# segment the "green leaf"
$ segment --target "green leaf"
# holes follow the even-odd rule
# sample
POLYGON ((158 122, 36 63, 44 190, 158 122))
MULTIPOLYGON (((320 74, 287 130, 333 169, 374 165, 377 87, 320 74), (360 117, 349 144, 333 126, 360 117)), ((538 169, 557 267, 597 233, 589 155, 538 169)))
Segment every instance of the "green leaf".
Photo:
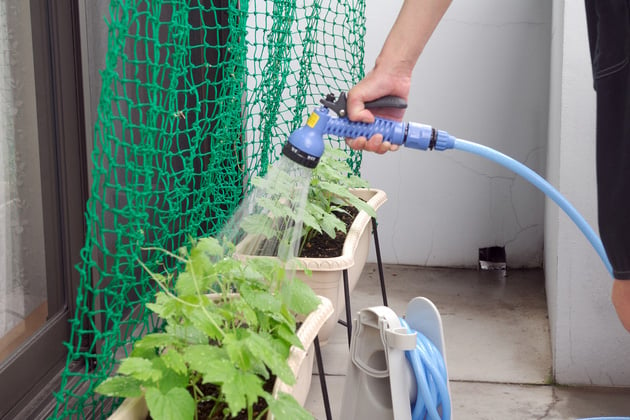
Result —
POLYGON ((283 296, 285 297, 284 301, 291 310, 299 314, 306 315, 315 310, 319 306, 320 300, 309 286, 295 277, 292 281, 286 282, 282 290, 283 296))
POLYGON ((321 188, 326 191, 334 194, 341 197, 348 196, 346 195, 351 194, 347 186, 341 185, 336 183, 328 182, 321 182, 321 188))
POLYGON ((226 333, 223 343, 223 347, 226 351, 232 363, 240 369, 247 370, 251 367, 251 360, 250 353, 246 345, 246 337, 252 333, 248 330, 240 328, 236 328, 232 331, 226 333))
POLYGON ((162 361, 167 368, 179 374, 187 374, 187 367, 185 361, 183 357, 179 352, 175 351, 165 351, 161 356, 162 361))
POLYGON ((148 387, 145 393, 145 398, 152 418, 156 420, 186 420, 194 418, 196 407, 195 401, 187 390, 183 388, 173 388, 164 394, 154 387, 148 387))
POLYGON ((149 360, 151 360, 157 357, 159 357, 157 353, 155 348, 143 347, 139 347, 134 344, 134 345, 130 354, 129 353, 129 357, 134 357, 141 358, 149 360))
POLYGON ((196 307, 186 311, 186 317, 196 329, 208 337, 214 339, 220 338, 222 334, 220 327, 223 324, 224 320, 218 313, 208 311, 201 307, 196 307))
POLYGON ((193 273, 187 271, 179 274, 175 283, 175 289, 178 296, 196 295, 198 293, 197 288, 196 281, 193 273))
POLYGON ((269 340, 263 338, 257 334, 252 333, 246 341, 247 347, 253 356, 263 361, 275 375, 288 385, 291 385, 295 383, 295 377, 288 364, 287 359, 283 354, 279 353, 269 340))
POLYGON ((150 272, 150 275, 152 279, 161 284, 168 287, 169 281, 170 281, 170 277, 169 275, 165 275, 158 273, 150 272))
POLYGON ((187 368, 184 366, 184 372, 177 372, 168 365, 165 356, 169 353, 177 353, 174 351, 169 351, 160 357, 153 360, 153 368, 162 372, 160 380, 154 385, 163 392, 166 392, 173 388, 184 388, 188 385, 189 381, 187 368))
POLYGON ((175 337, 169 334, 163 333, 152 333, 146 335, 134 344, 134 349, 148 349, 163 348, 169 346, 178 344, 180 341, 175 337))
POLYGON ((347 197, 347 201, 353 206, 357 208, 358 210, 366 212, 370 217, 376 217, 376 212, 372 206, 371 206, 365 201, 350 192, 350 196, 347 197))
POLYGON ((223 257, 224 250, 220 243, 216 238, 210 237, 205 237, 200 239, 199 239, 194 249, 204 252, 207 256, 218 257, 223 257))
POLYGON ((128 375, 132 376, 142 381, 157 381, 162 377, 162 373, 159 369, 155 369, 152 361, 143 358, 129 357, 122 360, 121 364, 118 370, 118 374, 128 375))
POLYGON ((281 301, 269 292, 260 290, 255 290, 245 284, 240 290, 243 300, 252 307, 266 312, 278 312, 281 308, 281 301))
POLYGON ((313 419, 313 416, 295 400, 295 398, 288 394, 284 393, 280 393, 276 398, 266 398, 271 413, 278 419, 307 420, 313 419))
POLYGON ((279 260, 272 258, 252 258, 247 260, 247 264, 245 267, 245 274, 248 280, 253 279, 251 278, 260 279, 259 284, 269 279, 276 278, 283 274, 284 268, 279 260))
POLYGON ((108 378, 95 388, 96 392, 106 396, 128 398, 139 397, 143 394, 141 388, 142 382, 139 380, 130 376, 125 376, 120 375, 108 378))
POLYGON ((263 383, 261 378, 254 374, 235 370, 234 375, 223 383, 222 390, 232 416, 234 416, 248 405, 252 405, 257 401, 259 397, 266 394, 262 387, 263 383))
POLYGON ((206 345, 197 345, 188 347, 184 351, 183 357, 189 365, 192 370, 199 372, 202 376, 204 383, 222 384, 225 380, 233 375, 236 368, 229 359, 227 353, 224 349, 218 347, 206 345))
POLYGON ((161 317, 165 319, 168 315, 166 305, 164 304, 168 301, 164 299, 166 295, 162 292, 158 292, 156 295, 156 303, 147 303, 146 306, 147 308, 161 317))
POLYGON ((278 232, 273 227, 273 219, 263 214, 252 214, 242 219, 240 227, 246 232, 252 235, 261 235, 267 238, 272 238, 277 236, 278 232))
MULTIPOLYGON (((287 205, 280 200, 276 197, 269 197, 263 196, 258 199, 258 204, 262 207, 267 210, 275 217, 281 219, 287 217, 292 219, 296 219, 296 213, 292 210, 291 206, 287 205)), ((291 199, 291 197, 288 198, 291 199)))
POLYGON ((232 323, 237 325, 242 324, 246 324, 251 328, 255 328, 259 325, 257 314, 243 299, 235 299, 226 304, 221 308, 221 312, 226 319, 228 323, 232 323))
POLYGON ((156 303, 147 303, 145 306, 154 312, 160 317, 166 320, 170 319, 171 317, 179 312, 181 307, 181 303, 169 296, 163 292, 158 292, 156 295, 156 303))
POLYGON ((208 344, 208 339, 207 335, 194 326, 184 326, 177 324, 170 324, 166 326, 166 332, 189 344, 208 344))
POLYGON ((288 343, 288 344, 293 345, 299 348, 302 348, 302 344, 297 335, 295 331, 291 329, 288 325, 284 324, 278 324, 276 331, 276 336, 288 343))
MULTIPOLYGON (((213 261, 222 257, 223 249, 219 244, 217 240, 213 238, 203 238, 197 242, 190 252, 190 257, 186 266, 186 271, 193 279, 196 284, 196 288, 201 291, 205 290, 212 278, 207 275, 212 273, 214 265, 213 261)), ((192 293, 197 293, 194 289, 192 293)), ((176 285, 179 281, 178 278, 176 285)))
POLYGON ((327 213, 322 219, 321 224, 322 229, 329 237, 334 238, 336 237, 336 231, 340 231, 345 233, 347 229, 345 223, 335 215, 331 213, 327 213))
POLYGON ((315 216, 319 214, 319 208, 311 203, 306 206, 303 216, 303 226, 311 228, 321 233, 321 229, 318 222, 319 218, 315 216))

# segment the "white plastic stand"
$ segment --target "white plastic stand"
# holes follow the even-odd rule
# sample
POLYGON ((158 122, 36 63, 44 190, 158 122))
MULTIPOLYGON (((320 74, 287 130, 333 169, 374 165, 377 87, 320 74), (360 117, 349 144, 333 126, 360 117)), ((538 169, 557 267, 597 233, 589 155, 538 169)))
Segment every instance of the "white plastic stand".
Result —
MULTIPOLYGON (((403 327, 397 314, 390 307, 378 306, 360 310, 353 322, 353 329, 350 350, 350 355, 342 403, 340 418, 345 419, 411 420, 411 405, 415 400, 417 393, 415 379, 404 352, 416 348, 416 333, 410 333, 403 327)), ((411 329, 420 332, 433 342, 443 356, 445 347, 441 318, 437 309, 430 300, 418 296, 409 302, 405 319, 411 329)))

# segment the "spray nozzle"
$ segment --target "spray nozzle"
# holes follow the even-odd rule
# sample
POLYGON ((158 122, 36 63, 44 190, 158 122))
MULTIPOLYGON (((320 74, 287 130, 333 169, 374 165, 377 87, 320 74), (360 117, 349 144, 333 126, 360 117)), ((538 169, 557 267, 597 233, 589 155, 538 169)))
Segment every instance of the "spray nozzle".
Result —
MULTIPOLYGON (((337 99, 332 93, 320 101, 323 106, 313 111, 305 125, 292 133, 283 149, 283 154, 298 164, 311 168, 316 166, 324 150, 323 135, 334 135, 346 138, 364 137, 369 138, 376 134, 382 134, 383 140, 395 144, 422 150, 444 150, 453 148, 455 139, 447 133, 424 124, 402 122, 376 117, 374 123, 367 123, 351 121, 347 118, 347 96, 342 92, 337 99), (337 116, 333 115, 329 110, 334 112, 337 116)), ((381 108, 396 108, 403 109, 408 106, 404 99, 393 96, 386 96, 365 104, 366 109, 381 108)))

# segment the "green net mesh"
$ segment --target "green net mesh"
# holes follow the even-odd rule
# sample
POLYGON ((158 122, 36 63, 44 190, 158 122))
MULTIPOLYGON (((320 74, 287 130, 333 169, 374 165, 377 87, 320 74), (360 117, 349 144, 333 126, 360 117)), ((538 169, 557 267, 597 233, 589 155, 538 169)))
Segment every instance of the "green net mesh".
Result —
MULTIPOLYGON (((111 0, 108 27, 108 48, 95 130, 91 195, 86 211, 87 238, 78 267, 81 279, 71 337, 67 344, 68 356, 59 391, 55 393, 57 403, 53 418, 104 418, 120 402, 109 400, 94 392, 94 388, 116 369, 116 360, 128 354, 134 340, 156 328, 150 315, 143 310, 143 304, 151 300, 155 291, 138 262, 139 257, 157 271, 156 248, 175 249, 188 243, 188 238, 216 234, 237 207, 252 175, 262 175, 280 155, 281 147, 291 131, 303 124, 309 112, 325 94, 346 91, 363 76, 364 0, 144 0, 111 0)), ((351 166, 358 173, 361 155, 352 153, 351 166)), ((345 148, 343 141, 330 139, 335 146, 345 148)))

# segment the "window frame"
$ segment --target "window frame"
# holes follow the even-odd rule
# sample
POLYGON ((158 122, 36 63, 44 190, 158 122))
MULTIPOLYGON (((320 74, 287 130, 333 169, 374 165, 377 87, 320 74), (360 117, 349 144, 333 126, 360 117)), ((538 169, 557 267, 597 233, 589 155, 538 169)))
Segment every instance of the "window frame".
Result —
POLYGON ((80 252, 85 240, 85 208, 88 195, 87 176, 86 140, 79 21, 79 6, 77 0, 30 0, 34 63, 42 194, 44 210, 44 233, 45 265, 49 311, 49 317, 45 325, 0 366, 0 393, 3 397, 0 406, 0 418, 33 418, 54 406, 51 390, 66 364, 67 349, 62 343, 70 339, 70 320, 73 316, 80 275, 74 266, 80 262, 80 252))

